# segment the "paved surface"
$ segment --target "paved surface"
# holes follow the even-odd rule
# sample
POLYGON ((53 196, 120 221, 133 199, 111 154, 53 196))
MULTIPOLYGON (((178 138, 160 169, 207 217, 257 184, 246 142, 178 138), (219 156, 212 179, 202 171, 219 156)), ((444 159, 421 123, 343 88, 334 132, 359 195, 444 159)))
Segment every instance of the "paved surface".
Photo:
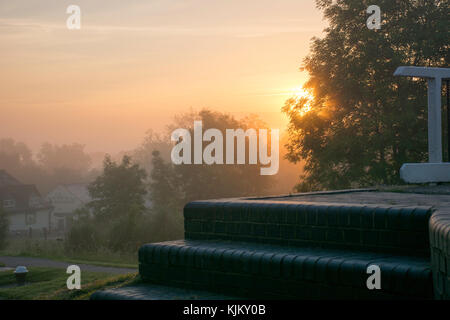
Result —
POLYGON ((1 256, 0 256, 0 262, 4 264, 7 267, 12 267, 14 268, 20 265, 28 267, 42 267, 61 268, 66 269, 70 265, 78 265, 82 271, 100 272, 104 273, 119 274, 135 273, 139 270, 136 269, 99 266, 84 264, 80 264, 53 260, 40 258, 28 257, 1 256))
POLYGON ((422 188, 403 190, 400 192, 394 192, 380 191, 340 193, 314 194, 310 194, 298 195, 287 197, 272 198, 269 200, 278 201, 303 201, 308 202, 343 203, 368 204, 399 206, 425 206, 437 208, 450 208, 450 193, 447 189, 441 191, 433 190, 433 188, 422 187, 422 188), (431 191, 428 193, 422 193, 422 192, 431 191))

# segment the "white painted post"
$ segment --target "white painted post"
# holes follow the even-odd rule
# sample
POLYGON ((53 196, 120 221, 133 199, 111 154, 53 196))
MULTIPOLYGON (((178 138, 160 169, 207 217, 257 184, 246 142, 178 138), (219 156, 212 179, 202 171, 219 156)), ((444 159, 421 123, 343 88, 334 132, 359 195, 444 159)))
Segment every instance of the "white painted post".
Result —
POLYGON ((400 67, 395 71, 394 76, 418 77, 427 79, 428 89, 428 141, 429 163, 407 163, 402 166, 400 170, 401 178, 407 182, 414 183, 441 182, 450 182, 450 163, 443 163, 442 150, 442 136, 441 113, 441 91, 442 79, 450 78, 450 68, 409 67, 400 67))
POLYGON ((428 139, 429 161, 431 163, 441 163, 443 159, 442 156, 442 135, 441 108, 441 85, 442 81, 441 78, 430 78, 427 80, 428 86, 428 139))

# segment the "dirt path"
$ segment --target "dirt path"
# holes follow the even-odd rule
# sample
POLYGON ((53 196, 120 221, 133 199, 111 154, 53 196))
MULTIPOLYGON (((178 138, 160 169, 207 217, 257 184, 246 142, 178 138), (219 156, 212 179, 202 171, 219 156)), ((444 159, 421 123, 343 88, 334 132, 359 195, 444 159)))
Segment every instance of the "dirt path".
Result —
POLYGON ((70 265, 78 265, 82 271, 101 272, 105 273, 118 274, 134 273, 138 271, 137 269, 127 268, 112 267, 100 266, 85 264, 80 264, 61 261, 57 261, 48 259, 41 258, 27 257, 4 256, 0 256, 0 262, 4 264, 7 267, 16 267, 22 265, 28 267, 40 267, 61 268, 66 269, 70 265))

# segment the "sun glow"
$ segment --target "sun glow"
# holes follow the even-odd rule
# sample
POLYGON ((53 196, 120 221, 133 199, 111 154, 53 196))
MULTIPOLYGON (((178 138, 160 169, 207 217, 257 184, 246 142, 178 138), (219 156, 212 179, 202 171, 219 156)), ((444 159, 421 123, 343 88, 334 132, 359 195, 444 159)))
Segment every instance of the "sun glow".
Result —
POLYGON ((292 98, 296 101, 294 107, 298 109, 297 110, 300 116, 304 116, 307 113, 312 110, 312 103, 314 99, 314 96, 308 91, 301 87, 297 87, 292 90, 293 96, 292 98), (297 105, 302 102, 302 106, 301 108, 297 108, 297 105))

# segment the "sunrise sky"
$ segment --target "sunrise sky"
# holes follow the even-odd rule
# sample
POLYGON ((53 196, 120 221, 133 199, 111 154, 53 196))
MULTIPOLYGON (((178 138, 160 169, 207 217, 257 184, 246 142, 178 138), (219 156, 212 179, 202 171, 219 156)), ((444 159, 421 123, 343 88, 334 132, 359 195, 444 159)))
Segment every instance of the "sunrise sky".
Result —
POLYGON ((162 131, 176 114, 205 107, 230 113, 238 117, 251 113, 257 114, 273 127, 283 129, 287 121, 281 110, 285 100, 307 80, 307 74, 298 70, 309 49, 310 38, 321 35, 326 25, 312 0, 110 0, 106 1, 78 0, 0 0, 0 138, 10 137, 26 143, 35 150, 45 141, 58 144, 77 142, 85 144, 88 151, 115 152, 132 149, 140 143, 148 129, 162 131), (71 3, 81 7, 81 30, 68 30, 66 9, 71 3))

